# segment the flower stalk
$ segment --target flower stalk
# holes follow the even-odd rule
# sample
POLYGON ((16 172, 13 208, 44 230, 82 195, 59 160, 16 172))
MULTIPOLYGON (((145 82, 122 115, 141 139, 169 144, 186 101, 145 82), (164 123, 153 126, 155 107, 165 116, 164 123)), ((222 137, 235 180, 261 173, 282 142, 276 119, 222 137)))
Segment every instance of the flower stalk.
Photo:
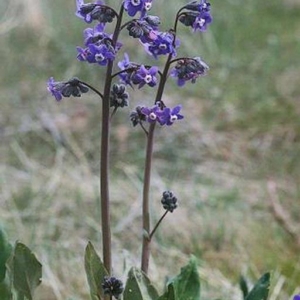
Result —
MULTIPOLYGON (((102 234, 103 256, 103 262, 106 269, 110 276, 112 268, 111 245, 110 201, 109 184, 109 154, 110 122, 110 93, 112 81, 113 60, 110 60, 107 66, 102 105, 102 115, 101 138, 101 154, 100 185, 101 207, 101 216, 102 234)), ((123 12, 123 5, 122 5, 118 16, 117 21, 112 40, 114 45, 116 44, 120 30, 121 23, 123 12)))

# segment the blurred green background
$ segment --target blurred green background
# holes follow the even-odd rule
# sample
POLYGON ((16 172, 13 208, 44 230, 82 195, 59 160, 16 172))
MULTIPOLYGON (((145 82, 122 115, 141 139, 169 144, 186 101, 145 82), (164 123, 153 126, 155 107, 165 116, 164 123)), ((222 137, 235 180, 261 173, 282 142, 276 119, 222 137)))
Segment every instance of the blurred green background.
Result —
MULTIPOLYGON (((159 203, 162 191, 169 189, 177 193, 181 206, 163 222, 153 243, 150 276, 161 289, 166 275, 176 274, 192 252, 199 258, 204 300, 218 298, 232 300, 242 298, 238 288, 239 275, 244 274, 253 280, 267 270, 273 270, 272 300, 288 299, 300 289, 300 158, 300 0, 294 0, 232 0, 212 1, 213 23, 205 33, 192 33, 189 29, 179 26, 180 49, 178 55, 200 56, 210 67, 209 75, 179 89, 171 79, 167 87, 164 101, 172 106, 182 103, 185 120, 167 129, 158 129, 156 137, 152 186, 152 217, 153 223, 164 213, 159 203)), ((65 99, 59 104, 46 92, 46 82, 51 75, 58 81, 76 76, 101 89, 103 81, 103 69, 76 61, 76 46, 82 46, 82 31, 87 25, 74 16, 75 1, 18 0, 8 1, 0 0, 0 87, 1 91, 0 130, 0 222, 11 240, 20 240, 32 248, 44 265, 44 280, 37 299, 87 299, 87 286, 82 264, 84 248, 88 240, 92 240, 101 251, 99 227, 99 145, 101 109, 99 99, 90 94, 78 99, 65 99), (61 146, 61 140, 68 145, 67 149, 61 146)), ((146 88, 141 91, 132 91, 130 107, 118 112, 113 125, 111 154, 112 208, 115 273, 120 276, 128 266, 139 263, 141 232, 141 196, 145 139, 142 131, 132 127, 129 121, 130 111, 138 104, 153 103, 153 89, 146 88)), ((188 1, 161 1, 155 0, 152 12, 161 16, 163 30, 172 27, 174 15, 188 1)), ((121 38, 125 44, 120 54, 129 52, 132 60, 162 65, 164 60, 155 61, 147 57, 137 41, 128 37, 125 31, 121 38)), ((115 7, 121 1, 107 1, 115 7)))

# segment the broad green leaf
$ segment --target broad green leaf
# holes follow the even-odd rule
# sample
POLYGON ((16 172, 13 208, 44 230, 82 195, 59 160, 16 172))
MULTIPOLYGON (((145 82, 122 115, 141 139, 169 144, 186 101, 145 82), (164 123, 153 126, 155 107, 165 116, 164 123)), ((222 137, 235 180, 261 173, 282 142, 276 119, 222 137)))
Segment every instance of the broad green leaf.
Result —
POLYGON ((86 274, 87 275, 87 279, 90 289, 90 295, 92 300, 96 300, 103 299, 103 295, 102 284, 104 277, 108 275, 108 273, 103 264, 100 258, 96 252, 91 242, 89 242, 86 248, 85 253, 84 261, 86 274))
POLYGON ((245 277, 241 275, 240 278, 239 282, 240 288, 242 292, 243 296, 243 299, 247 299, 246 298, 249 292, 247 283, 245 277))
POLYGON ((175 295, 174 287, 172 283, 171 282, 168 286, 168 290, 161 296, 156 300, 176 300, 175 295))
POLYGON ((136 268, 131 268, 128 274, 128 276, 124 292, 124 300, 157 300, 158 296, 158 294, 155 288, 154 287, 151 283, 148 277, 140 270, 136 268))
POLYGON ((17 299, 24 299, 25 296, 28 300, 32 300, 33 298, 34 291, 41 282, 42 272, 42 267, 41 263, 37 260, 35 256, 27 246, 17 241, 13 251, 13 252, 6 264, 8 270, 8 274, 13 287, 17 295, 17 299))
POLYGON ((7 260, 9 257, 12 251, 12 247, 7 240, 6 236, 0 227, 0 283, 5 279, 6 267, 5 265, 7 260))
POLYGON ((176 299, 179 300, 183 299, 186 300, 199 300, 200 298, 200 282, 199 275, 197 269, 196 257, 191 257, 190 261, 189 262, 186 266, 182 268, 180 274, 175 277, 171 282, 173 283, 175 292, 176 299))
POLYGON ((270 286, 270 273, 265 273, 257 282, 254 286, 253 288, 247 296, 245 300, 267 300, 270 286))

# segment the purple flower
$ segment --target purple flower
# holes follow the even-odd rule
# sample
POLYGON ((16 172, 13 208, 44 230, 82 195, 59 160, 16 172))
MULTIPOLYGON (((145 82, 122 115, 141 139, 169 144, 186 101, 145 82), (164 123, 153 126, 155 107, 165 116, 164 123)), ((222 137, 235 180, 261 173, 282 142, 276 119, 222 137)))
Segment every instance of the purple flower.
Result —
POLYGON ((85 46, 88 46, 90 44, 94 44, 100 41, 104 38, 108 38, 110 36, 104 32, 103 32, 105 25, 102 23, 100 23, 93 28, 88 28, 84 30, 84 42, 85 46))
POLYGON ((159 106, 158 105, 154 105, 154 106, 150 108, 146 107, 142 107, 140 112, 146 116, 146 121, 148 121, 150 123, 155 123, 157 120, 160 124, 162 122, 161 117, 162 112, 159 106))
POLYGON ((140 68, 135 71, 131 78, 133 84, 139 85, 138 87, 140 88, 144 86, 146 84, 150 86, 151 87, 155 86, 157 84, 157 80, 156 75, 158 71, 158 68, 154 66, 148 69, 143 65, 141 65, 140 68))
POLYGON ((175 121, 180 120, 184 118, 184 116, 179 113, 182 107, 181 105, 178 105, 173 108, 172 109, 167 107, 164 108, 160 116, 160 123, 161 125, 165 125, 165 124, 169 126, 173 124, 175 121))
POLYGON ((207 64, 199 57, 195 57, 197 58, 183 58, 177 61, 175 68, 171 71, 170 75, 173 77, 177 78, 177 82, 178 86, 182 86, 184 85, 186 81, 190 81, 195 84, 196 79, 200 76, 204 76, 209 68, 207 64))
POLYGON ((183 7, 189 11, 181 13, 179 19, 179 21, 188 27, 192 27, 194 31, 198 30, 202 31, 206 31, 208 24, 212 23, 212 18, 210 14, 210 3, 206 2, 206 0, 201 0, 199 4, 198 1, 194 1, 190 3, 183 7))
POLYGON ((136 15, 137 12, 141 12, 141 17, 145 16, 146 13, 151 9, 152 5, 152 0, 124 0, 124 7, 128 14, 128 15, 132 17, 136 15))
POLYGON ((195 20, 192 26, 195 32, 197 30, 203 31, 206 31, 208 24, 210 24, 212 22, 212 18, 209 12, 201 12, 195 19, 195 20))
POLYGON ((87 93, 89 89, 84 84, 80 82, 78 78, 73 78, 68 81, 64 82, 55 82, 53 77, 52 77, 48 80, 47 85, 47 90, 55 97, 57 101, 59 101, 64 97, 70 97, 71 95, 75 97, 80 97, 82 92, 83 93, 87 93))
POLYGON ((108 65, 107 64, 109 60, 114 60, 115 56, 115 50, 111 44, 110 39, 106 39, 99 44, 89 44, 87 48, 85 48, 77 47, 78 55, 77 54, 77 59, 81 61, 86 61, 90 63, 97 63, 102 66, 108 65))
POLYGON ((174 44, 174 36, 172 33, 168 32, 158 32, 157 35, 156 39, 149 43, 145 43, 145 48, 148 53, 153 55, 156 59, 158 55, 163 55, 170 54, 170 53, 174 56, 176 56, 176 52, 175 47, 179 45, 179 40, 176 40, 174 44))
POLYGON ((295 295, 293 299, 294 300, 300 300, 300 293, 299 295, 295 295))

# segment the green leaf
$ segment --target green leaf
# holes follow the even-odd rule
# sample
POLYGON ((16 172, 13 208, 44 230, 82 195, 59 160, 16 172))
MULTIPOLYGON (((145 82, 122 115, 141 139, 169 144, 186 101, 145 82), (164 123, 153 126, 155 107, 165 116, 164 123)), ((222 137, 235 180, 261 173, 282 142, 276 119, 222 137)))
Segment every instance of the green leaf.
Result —
POLYGON ((267 300, 270 286, 270 273, 265 273, 257 282, 254 286, 253 288, 247 296, 245 300, 267 300))
POLYGON ((27 246, 17 241, 13 251, 13 252, 6 264, 10 281, 17 295, 17 299, 24 299, 25 296, 28 300, 32 300, 34 291, 41 282, 42 272, 42 267, 41 263, 37 260, 35 256, 27 246))
POLYGON ((5 233, 3 232, 1 228, 0 229, 0 284, 5 278, 6 271, 6 267, 5 265, 7 260, 11 254, 12 250, 12 247, 7 240, 5 233))
POLYGON ((239 282, 240 288, 242 292, 243 296, 243 299, 247 299, 246 298, 249 292, 247 283, 245 277, 242 275, 241 274, 239 282))
POLYGON ((175 295, 175 293, 173 283, 170 283, 168 286, 168 290, 161 296, 156 300, 176 300, 175 295))
POLYGON ((105 276, 108 276, 108 273, 103 264, 100 258, 96 252, 91 242, 89 242, 86 248, 85 253, 84 261, 86 274, 87 275, 87 279, 90 289, 90 295, 92 300, 96 300, 103 299, 103 295, 102 284, 103 281, 105 276))
POLYGON ((4 282, 0 283, 0 299, 3 300, 11 300, 11 296, 10 289, 9 285, 6 282, 2 281, 4 282))
POLYGON ((128 276, 124 292, 124 300, 155 300, 158 298, 158 294, 156 290, 152 284, 151 283, 148 277, 140 270, 136 268, 131 268, 128 274, 128 276))
POLYGON ((199 275, 197 269, 196 257, 191 257, 190 261, 189 262, 186 266, 182 268, 180 274, 175 277, 171 282, 173 283, 175 292, 176 299, 181 300, 181 299, 188 300, 199 300, 200 298, 200 282, 199 275))

